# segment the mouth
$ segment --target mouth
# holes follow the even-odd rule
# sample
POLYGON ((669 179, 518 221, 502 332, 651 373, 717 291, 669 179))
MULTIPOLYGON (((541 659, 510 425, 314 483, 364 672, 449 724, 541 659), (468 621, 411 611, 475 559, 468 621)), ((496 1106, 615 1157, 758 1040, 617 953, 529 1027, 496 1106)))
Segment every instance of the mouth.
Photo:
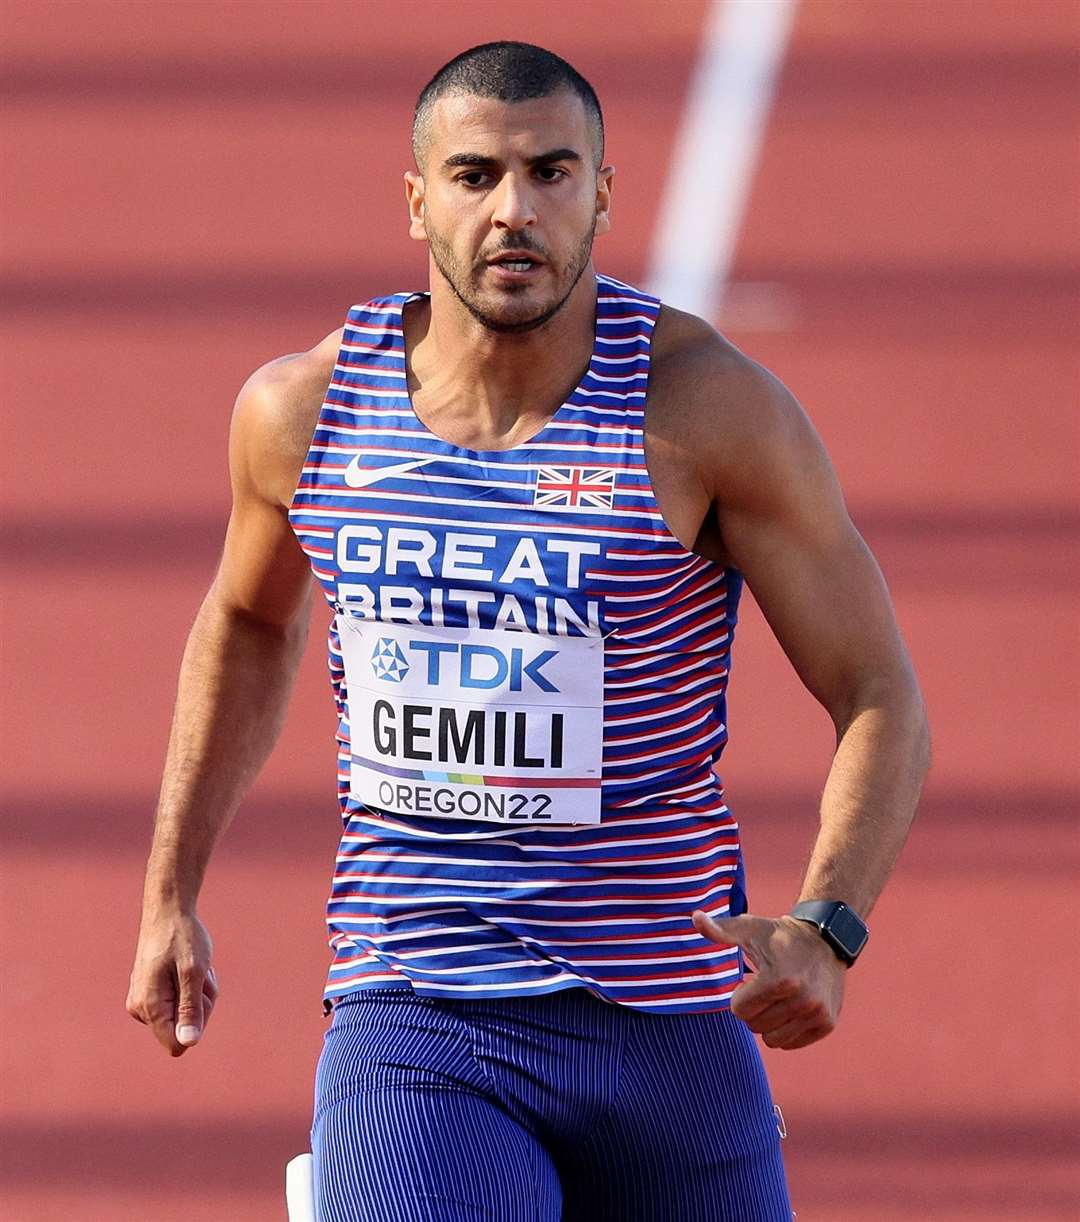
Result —
POLYGON ((495 258, 488 261, 488 267, 501 276, 517 279, 526 278, 535 273, 543 266, 543 261, 539 259, 530 252, 524 251, 508 251, 501 253, 495 258))

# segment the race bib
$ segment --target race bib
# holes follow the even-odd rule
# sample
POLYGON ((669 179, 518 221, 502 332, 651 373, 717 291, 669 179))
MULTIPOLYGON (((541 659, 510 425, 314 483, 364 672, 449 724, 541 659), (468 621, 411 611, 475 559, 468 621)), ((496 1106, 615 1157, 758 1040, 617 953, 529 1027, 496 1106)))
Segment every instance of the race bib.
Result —
POLYGON ((367 805, 397 813, 543 825, 599 823, 603 735, 603 639, 599 637, 555 637, 503 629, 447 628, 373 621, 340 612, 336 618, 346 675, 351 741, 350 793, 367 805))

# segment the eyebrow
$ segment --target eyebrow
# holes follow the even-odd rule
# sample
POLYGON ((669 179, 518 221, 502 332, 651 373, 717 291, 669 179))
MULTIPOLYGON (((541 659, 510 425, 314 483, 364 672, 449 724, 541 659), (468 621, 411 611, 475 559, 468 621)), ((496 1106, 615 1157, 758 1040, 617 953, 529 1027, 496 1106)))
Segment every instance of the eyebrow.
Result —
MULTIPOLYGON (((477 153, 463 152, 454 154, 445 159, 443 165, 448 168, 467 166, 488 167, 498 164, 498 159, 477 153)), ((582 159, 580 154, 570 148, 557 148, 527 159, 525 163, 531 166, 558 161, 571 161, 580 162, 582 159)))

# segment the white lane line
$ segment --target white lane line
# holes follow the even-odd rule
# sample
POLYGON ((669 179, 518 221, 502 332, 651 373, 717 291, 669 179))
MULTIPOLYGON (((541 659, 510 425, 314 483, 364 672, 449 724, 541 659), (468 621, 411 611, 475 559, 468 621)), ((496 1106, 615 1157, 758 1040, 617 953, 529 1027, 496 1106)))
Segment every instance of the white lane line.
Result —
POLYGON ((648 280, 651 291, 675 307, 714 319, 721 305, 776 81, 798 0, 713 0, 687 101, 656 230, 648 280))

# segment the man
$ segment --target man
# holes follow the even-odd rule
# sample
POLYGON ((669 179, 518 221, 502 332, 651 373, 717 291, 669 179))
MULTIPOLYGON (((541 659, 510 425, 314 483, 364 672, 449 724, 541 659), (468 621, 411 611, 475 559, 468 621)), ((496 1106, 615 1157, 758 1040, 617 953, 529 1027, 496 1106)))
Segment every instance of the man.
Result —
POLYGON ((593 271, 592 239, 608 229, 613 172, 603 161, 603 117, 593 89, 563 60, 530 45, 497 42, 465 52, 440 70, 419 98, 414 125, 415 172, 405 174, 411 236, 430 245, 430 293, 400 293, 359 306, 313 350, 269 362, 238 395, 229 446, 234 498, 221 565, 192 630, 181 671, 128 1007, 176 1057, 199 1040, 219 992, 195 902, 210 850, 276 738, 304 640, 313 570, 333 611, 329 665, 340 718, 342 841, 327 914, 334 954, 325 1000, 334 1013, 317 1074, 313 1143, 320 1219, 699 1219, 768 1222, 791 1217, 770 1096, 751 1031, 773 1048, 802 1048, 834 1029, 847 970, 866 939, 864 924, 904 841, 928 763, 923 706, 877 565, 851 524, 823 447, 789 392, 704 323, 593 271), (821 806, 821 828, 793 916, 747 915, 738 833, 712 768, 726 738, 724 694, 737 602, 744 576, 802 680, 832 716, 839 741, 821 806), (744 953, 757 971, 741 982, 744 953))

